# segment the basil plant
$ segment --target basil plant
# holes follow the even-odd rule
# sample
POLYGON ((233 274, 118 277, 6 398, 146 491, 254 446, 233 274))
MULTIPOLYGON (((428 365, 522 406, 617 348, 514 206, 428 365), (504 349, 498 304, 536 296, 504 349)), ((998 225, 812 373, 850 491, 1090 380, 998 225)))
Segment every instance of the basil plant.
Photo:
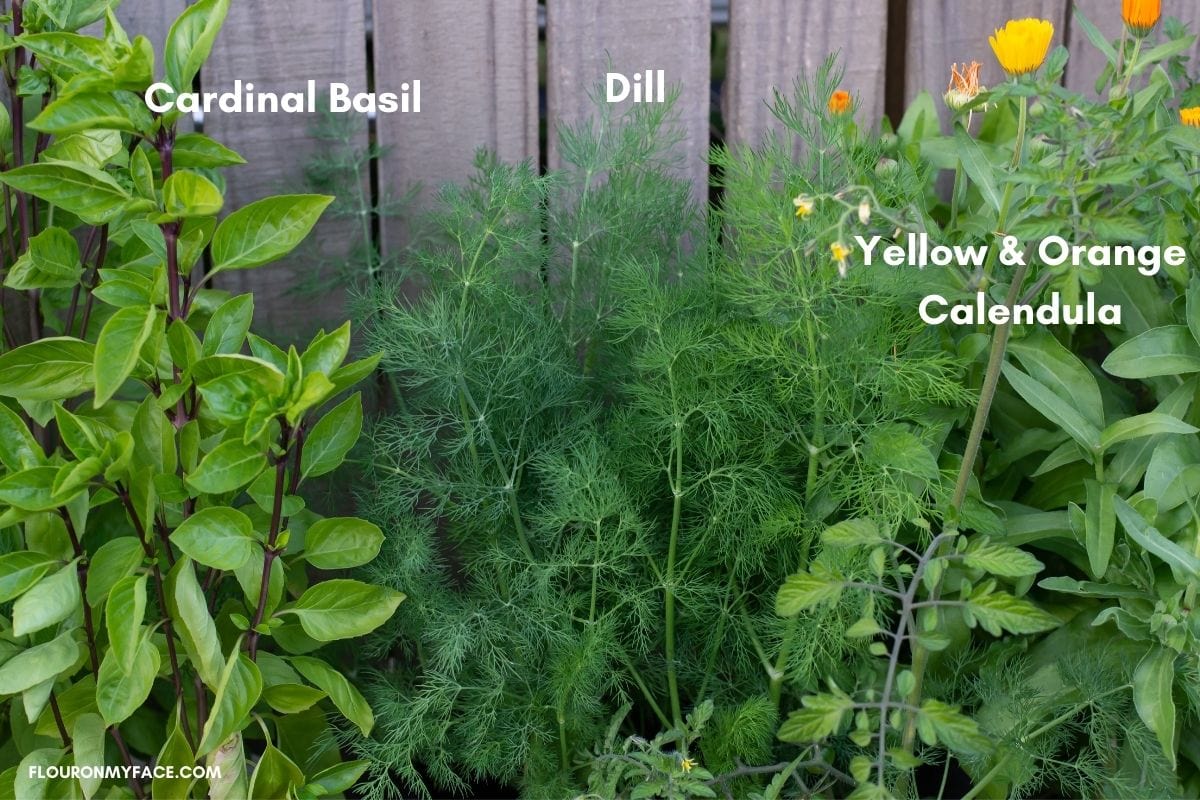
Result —
MULTIPOLYGON (((338 738, 371 732, 373 714, 351 681, 320 655, 324 644, 363 635, 388 620, 404 596, 397 591, 329 575, 373 560, 384 538, 376 526, 354 517, 322 517, 305 507, 303 483, 336 469, 360 435, 362 396, 345 392, 373 371, 377 358, 348 362, 350 326, 319 333, 304 348, 281 348, 250 332, 255 299, 215 290, 210 279, 224 271, 258 268, 300 245, 332 198, 314 195, 272 196, 236 210, 224 209, 220 168, 243 162, 237 154, 202 134, 178 132, 178 113, 151 114, 141 97, 154 77, 155 54, 146 37, 126 35, 106 0, 13 0, 0 42, 12 111, 0 109, 4 342, 0 365, 0 694, 0 797, 315 797, 341 793, 356 781, 364 764, 340 760, 338 738)), ((199 0, 170 28, 162 61, 170 85, 190 87, 222 24, 229 0, 199 0)))

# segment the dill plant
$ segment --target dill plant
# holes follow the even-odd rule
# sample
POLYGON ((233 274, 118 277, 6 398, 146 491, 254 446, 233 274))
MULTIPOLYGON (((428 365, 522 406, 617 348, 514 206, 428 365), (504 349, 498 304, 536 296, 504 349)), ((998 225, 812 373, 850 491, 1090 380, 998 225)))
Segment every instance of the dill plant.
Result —
MULTIPOLYGON (((388 659, 367 690, 381 722, 374 738, 353 743, 371 761, 365 793, 468 791, 473 781, 517 785, 524 797, 565 797, 582 789, 624 796, 652 772, 657 797, 745 794, 794 763, 844 776, 810 747, 800 753, 774 739, 780 712, 829 675, 849 683, 871 655, 840 632, 865 613, 884 612, 858 596, 788 620, 774 614, 775 589, 797 566, 811 563, 815 534, 831 522, 867 509, 894 525, 927 513, 950 490, 933 453, 968 403, 959 363, 928 330, 911 322, 911 288, 896 279, 852 272, 844 278, 816 235, 826 227, 891 230, 893 219, 926 216, 924 172, 907 162, 870 192, 875 217, 859 222, 857 191, 799 221, 790 200, 799 192, 830 194, 874 180, 885 146, 824 106, 839 77, 832 61, 774 108, 790 134, 761 148, 714 152, 725 200, 703 220, 669 155, 677 134, 669 107, 650 106, 560 130, 565 169, 546 175, 481 154, 471 183, 443 190, 431 240, 408 255, 397 278, 363 294, 358 312, 402 399, 368 436, 366 512, 392 534, 369 575, 411 596, 373 643, 388 659), (804 161, 793 159, 794 141, 803 142, 804 161)), ((867 555, 830 550, 820 557, 843 572, 870 574, 867 555)), ((806 780, 795 765, 777 782, 806 780)))

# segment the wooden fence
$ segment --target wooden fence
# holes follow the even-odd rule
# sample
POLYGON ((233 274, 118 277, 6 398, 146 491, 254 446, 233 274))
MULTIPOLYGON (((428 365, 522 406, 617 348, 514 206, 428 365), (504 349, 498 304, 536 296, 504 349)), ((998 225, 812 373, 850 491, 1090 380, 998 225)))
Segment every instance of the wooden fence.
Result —
MULTIPOLYGON (((235 0, 200 82, 206 91, 228 89, 237 77, 267 91, 292 91, 308 79, 345 82, 356 90, 394 91, 402 82, 422 81, 422 112, 382 115, 359 133, 364 144, 370 134, 387 150, 364 190, 398 195, 419 182, 425 202, 438 185, 467 177, 475 150, 484 145, 505 158, 557 165, 554 136, 538 136, 541 120, 574 120, 592 112, 587 92, 610 68, 625 73, 664 68, 668 81, 679 85, 686 165, 700 197, 707 182, 705 154, 710 142, 710 113, 720 113, 729 142, 755 142, 773 123, 764 102, 774 86, 787 90, 797 73, 814 70, 830 52, 840 51, 862 123, 873 124, 887 111, 893 118, 920 90, 945 91, 950 61, 979 60, 986 85, 1001 79, 986 37, 1009 17, 1039 16, 1053 21, 1057 43, 1066 41, 1073 53, 1065 78, 1071 89, 1086 90, 1094 81, 1099 59, 1071 17, 1076 6, 1114 39, 1120 32, 1120 0, 717 0, 379 0, 235 0), (720 38, 727 45, 725 65, 711 63, 713 31, 725 27, 720 38)), ((290 115, 213 113, 202 119, 203 130, 240 152, 250 163, 229 172, 230 207, 299 185, 305 163, 319 146, 309 134, 309 122, 290 115)), ((305 261, 283 267, 221 276, 224 288, 256 291, 260 325, 279 334, 300 334, 338 320, 344 312, 338 293, 309 299, 286 291, 305 261)), ((131 33, 145 33, 159 49, 171 21, 185 7, 185 0, 123 0, 118 13, 131 33)), ((385 253, 401 246, 408 230, 403 220, 385 220, 377 232, 385 253)), ((1200 1, 1166 0, 1164 12, 1200 28, 1200 1)), ((317 229, 320 242, 335 245, 353 233, 352 221, 330 220, 317 229)))

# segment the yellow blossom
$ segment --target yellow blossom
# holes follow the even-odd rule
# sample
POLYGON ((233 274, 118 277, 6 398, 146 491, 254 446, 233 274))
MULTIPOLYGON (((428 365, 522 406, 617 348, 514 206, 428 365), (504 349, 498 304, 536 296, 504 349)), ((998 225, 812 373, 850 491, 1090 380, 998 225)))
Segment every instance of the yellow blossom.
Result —
POLYGON ((1192 106, 1194 107, 1183 108, 1179 111, 1182 124, 1192 127, 1200 127, 1200 106, 1192 106))
POLYGON ((843 89, 838 89, 832 93, 827 104, 829 111, 834 114, 843 114, 847 112, 851 109, 852 101, 852 97, 850 93, 843 89))
POLYGON ((980 83, 979 77, 981 66, 979 62, 973 61, 962 65, 961 72, 957 63, 953 64, 950 83, 944 97, 947 107, 954 111, 958 111, 975 99, 984 88, 980 83))
POLYGON ((1004 27, 996 30, 993 36, 989 37, 989 42, 1000 64, 1009 75, 1015 77, 1030 73, 1038 69, 1044 61, 1053 38, 1054 30, 1052 23, 1046 20, 1033 18, 1027 18, 1018 20, 1009 20, 1004 27))
POLYGON ((841 241, 836 241, 830 245, 831 254, 833 258, 837 263, 839 275, 844 278, 846 276, 848 268, 848 257, 851 251, 841 241))
POLYGON ((1162 11, 1161 6, 1161 0, 1122 0, 1122 18, 1132 35, 1139 37, 1143 37, 1149 34, 1160 20, 1162 11))
POLYGON ((792 200, 796 210, 795 213, 798 218, 802 219, 813 212, 815 205, 815 201, 809 196, 805 194, 799 194, 792 200))
POLYGON ((696 764, 695 760, 689 757, 685 757, 681 762, 681 766, 682 770, 686 773, 690 772, 695 766, 696 764))

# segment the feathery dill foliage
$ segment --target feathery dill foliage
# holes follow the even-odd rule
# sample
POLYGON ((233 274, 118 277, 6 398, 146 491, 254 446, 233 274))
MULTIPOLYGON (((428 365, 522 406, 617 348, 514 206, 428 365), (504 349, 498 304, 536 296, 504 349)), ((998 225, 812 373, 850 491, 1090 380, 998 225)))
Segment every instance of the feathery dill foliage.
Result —
MULTIPOLYGON (((393 656, 368 689, 380 723, 374 738, 353 743, 372 763, 365 795, 456 791, 482 779, 518 785, 524 796, 564 798, 597 777, 609 781, 606 731, 615 718, 621 737, 667 731, 668 759, 701 758, 714 773, 777 760, 779 705, 831 674, 847 680, 871 658, 840 632, 865 612, 861 596, 786 622, 773 613, 776 586, 809 558, 813 534, 833 518, 866 510, 894 524, 931 513, 944 481, 924 444, 944 435, 946 410, 966 404, 957 363, 917 324, 905 288, 877 276, 840 276, 816 233, 838 219, 825 210, 802 222, 791 215, 794 194, 852 185, 879 161, 880 146, 824 110, 835 77, 829 65, 791 101, 777 98, 776 111, 790 133, 757 149, 717 150, 725 199, 707 229, 670 154, 679 136, 668 106, 642 106, 617 119, 602 105, 598 119, 559 132, 564 169, 546 176, 481 155, 469 185, 444 189, 429 241, 409 254, 400 277, 367 291, 359 305, 370 343, 404 398, 370 435, 368 513, 392 534, 371 578, 404 587, 410 599, 372 646, 393 656), (694 753, 684 717, 706 701, 713 701, 694 753), (805 157, 794 161, 791 138, 803 140, 805 157)), ((898 213, 920 216, 923 179, 906 166, 879 197, 898 213)), ((819 556, 846 574, 867 573, 866 558, 833 550, 819 556)), ((741 793, 769 777, 716 776, 741 793)))
POLYGON ((335 288, 354 287, 373 282, 394 269, 398 256, 382 253, 376 243, 372 225, 379 221, 398 218, 411 204, 420 187, 414 186, 406 193, 396 196, 383 191, 378 197, 373 196, 370 181, 371 164, 386 155, 386 150, 368 139, 366 119, 360 115, 331 112, 325 97, 318 116, 309 128, 309 137, 319 145, 304 166, 304 184, 307 191, 327 193, 335 197, 327 212, 330 217, 346 220, 346 237, 337 239, 338 249, 318 248, 302 281, 295 287, 297 291, 312 295, 321 295, 335 288))

